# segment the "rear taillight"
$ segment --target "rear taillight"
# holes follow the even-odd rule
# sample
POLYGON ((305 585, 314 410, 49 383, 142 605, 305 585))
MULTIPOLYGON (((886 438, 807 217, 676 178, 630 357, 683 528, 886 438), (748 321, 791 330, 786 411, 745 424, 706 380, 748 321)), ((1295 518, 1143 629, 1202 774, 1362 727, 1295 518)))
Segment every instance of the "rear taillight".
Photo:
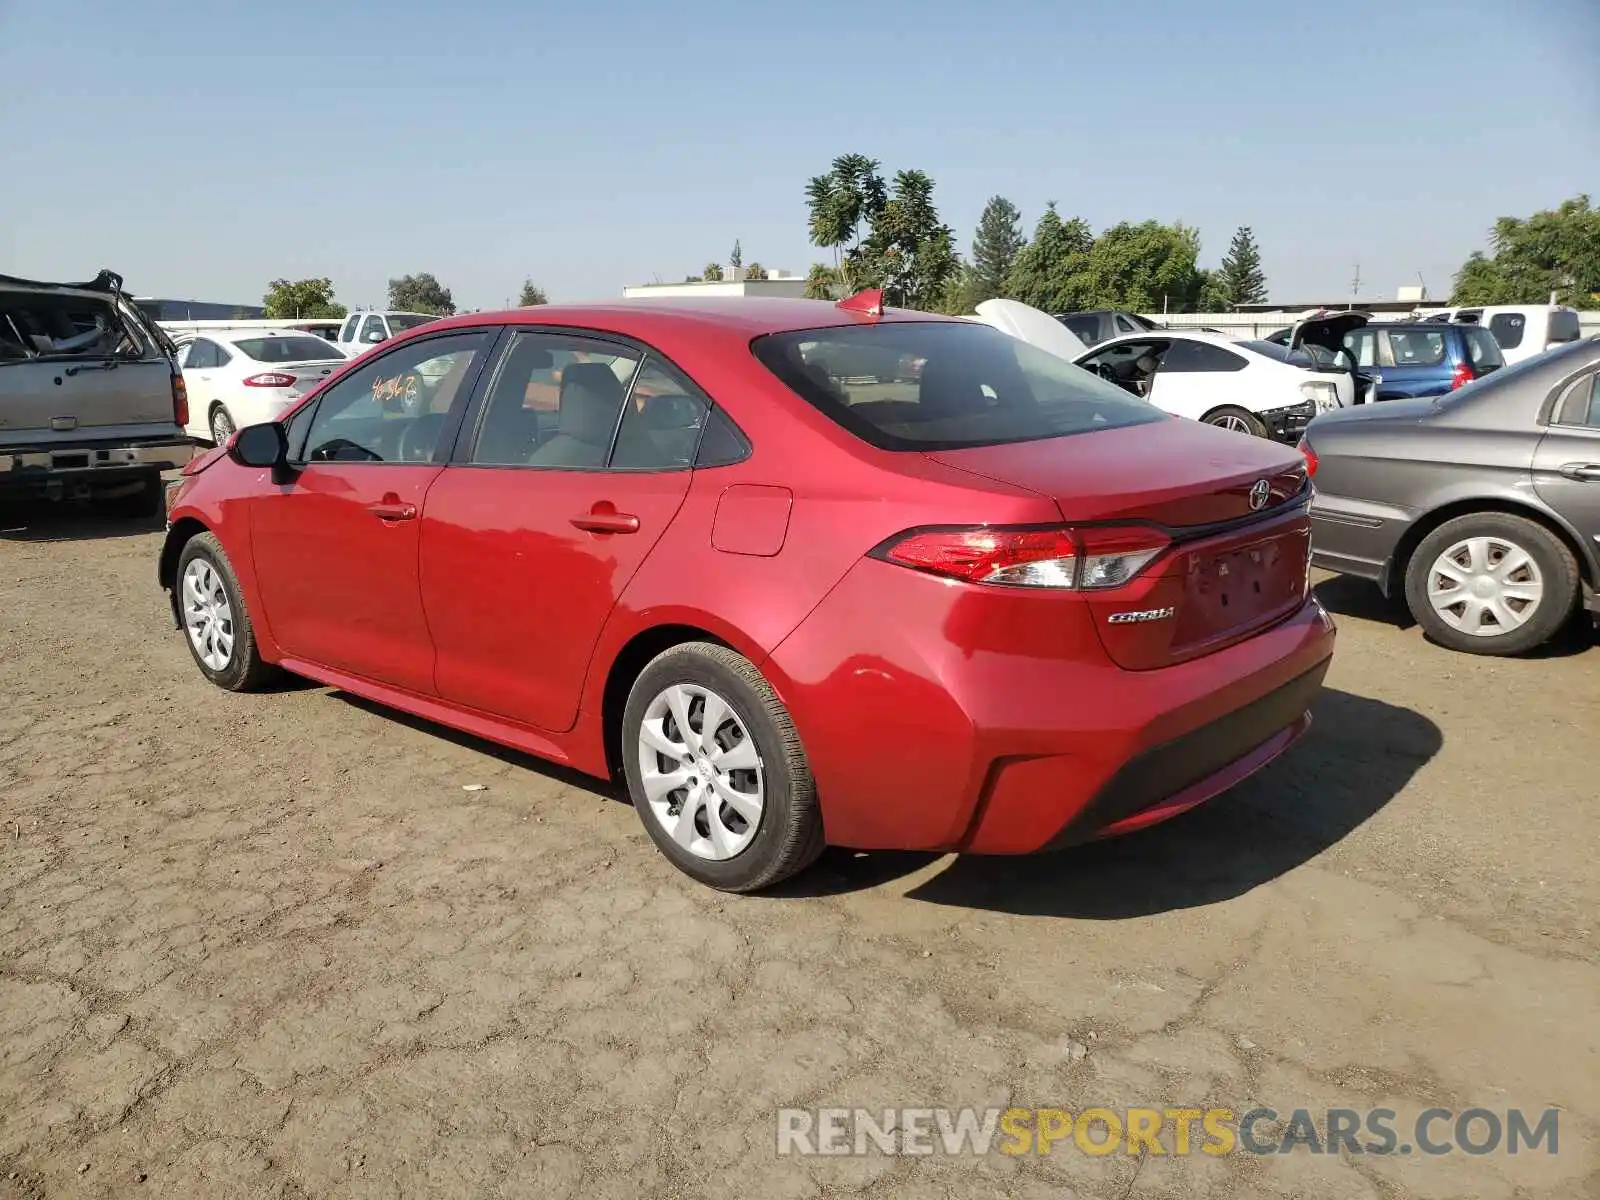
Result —
POLYGON ((265 372, 248 377, 243 380, 244 386, 280 388, 292 386, 296 380, 295 376, 279 372, 265 372))
POLYGON ((1457 389, 1473 381, 1476 377, 1472 367, 1466 361, 1456 365, 1453 372, 1451 382, 1451 390, 1457 389))
POLYGON ((911 531, 879 546, 871 554, 881 560, 931 574, 978 584, 1070 590, 1102 590, 1121 586, 1135 577, 1166 550, 1171 540, 1160 530, 1144 526, 1124 526, 1073 528, 1015 528, 981 527, 911 531))
POLYGON ((1297 448, 1302 454, 1306 461, 1307 472, 1308 476, 1314 478, 1318 465, 1318 458, 1308 441, 1303 438, 1297 443, 1297 448))
POLYGON ((180 373, 174 373, 171 377, 171 390, 175 423, 181 429, 187 426, 189 422, 189 408, 185 381, 180 373))

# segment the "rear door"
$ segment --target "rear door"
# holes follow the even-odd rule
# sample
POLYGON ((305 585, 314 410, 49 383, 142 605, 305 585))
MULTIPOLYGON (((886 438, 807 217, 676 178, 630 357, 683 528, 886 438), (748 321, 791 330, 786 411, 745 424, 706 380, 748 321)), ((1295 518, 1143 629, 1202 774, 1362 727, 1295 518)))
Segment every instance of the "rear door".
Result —
POLYGON ((456 459, 432 487, 422 523, 421 585, 426 617, 438 653, 436 676, 440 697, 536 728, 563 732, 574 724, 589 663, 608 615, 684 501, 707 401, 678 371, 635 345, 557 331, 516 332, 487 387, 475 430, 465 430, 456 459))
POLYGON ((1600 368, 1584 374, 1565 388, 1553 404, 1551 419, 1534 455, 1533 471, 1535 488, 1541 498, 1579 532, 1593 561, 1600 556, 1600 368))
MULTIPOLYGON (((1206 342, 1178 338, 1173 340, 1160 362, 1148 398, 1158 407, 1181 416, 1200 419, 1222 407, 1236 407, 1252 413, 1265 406, 1241 382, 1248 360, 1228 349, 1206 342)), ((1299 403, 1303 397, 1285 388, 1280 407, 1299 403)))

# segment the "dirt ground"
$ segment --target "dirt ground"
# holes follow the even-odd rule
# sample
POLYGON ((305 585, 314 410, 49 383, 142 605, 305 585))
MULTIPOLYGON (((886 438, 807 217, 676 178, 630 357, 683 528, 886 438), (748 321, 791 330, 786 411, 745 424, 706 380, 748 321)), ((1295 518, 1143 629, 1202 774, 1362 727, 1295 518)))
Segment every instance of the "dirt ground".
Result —
POLYGON ((1494 1198, 1600 1196, 1600 748, 1600 648, 1586 629, 1537 661, 1483 661, 1432 648, 1362 584, 1321 583, 1342 637, 1311 736, 1287 758, 1221 800, 1151 833, 1036 860, 979 860, 833 851, 780 895, 729 899, 687 881, 658 858, 627 804, 592 783, 313 686, 235 697, 205 683, 170 624, 153 576, 160 531, 62 514, 15 518, 0 542, 0 1196, 347 1197, 1139 1197, 1494 1198), (1059 1145, 1051 1155, 778 1158, 777 1106, 1049 1106, 1397 1109, 1560 1108, 1558 1154, 1089 1156, 1059 1145))

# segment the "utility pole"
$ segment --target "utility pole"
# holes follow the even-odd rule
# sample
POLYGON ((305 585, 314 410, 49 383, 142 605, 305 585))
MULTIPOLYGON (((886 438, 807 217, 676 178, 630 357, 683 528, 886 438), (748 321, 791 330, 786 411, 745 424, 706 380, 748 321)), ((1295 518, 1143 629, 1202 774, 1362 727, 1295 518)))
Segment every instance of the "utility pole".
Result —
POLYGON ((1358 259, 1354 265, 1354 272, 1351 284, 1351 302, 1348 307, 1353 310, 1355 302, 1359 296, 1361 281, 1359 262, 1358 259))

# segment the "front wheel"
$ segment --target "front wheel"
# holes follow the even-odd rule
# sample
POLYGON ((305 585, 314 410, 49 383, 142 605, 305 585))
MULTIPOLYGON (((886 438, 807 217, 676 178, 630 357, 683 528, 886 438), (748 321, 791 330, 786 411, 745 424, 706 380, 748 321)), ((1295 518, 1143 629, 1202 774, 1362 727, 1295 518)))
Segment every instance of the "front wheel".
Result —
POLYGON ((1267 429, 1258 417, 1244 409, 1232 406, 1226 406, 1206 414, 1203 419, 1203 423, 1232 431, 1263 438, 1267 436, 1267 429))
POLYGON ((1534 649, 1554 636, 1571 616, 1579 597, 1578 566, 1571 549, 1543 525, 1505 513, 1472 513, 1446 522, 1420 541, 1406 569, 1405 590, 1409 610, 1429 637, 1452 650, 1484 655, 1514 655, 1534 649))
POLYGON ((230 691, 255 691, 277 674, 277 668, 262 658, 233 568, 218 539, 211 533, 201 533, 189 540, 181 551, 177 569, 178 609, 188 647, 202 673, 216 685, 230 691))
POLYGON ((725 646, 695 641, 664 651, 644 669, 631 689, 622 723, 622 755, 630 796, 651 839, 675 867, 701 882, 729 892, 752 892, 769 886, 807 867, 823 849, 823 830, 815 786, 797 731, 773 689, 749 661, 725 646))

